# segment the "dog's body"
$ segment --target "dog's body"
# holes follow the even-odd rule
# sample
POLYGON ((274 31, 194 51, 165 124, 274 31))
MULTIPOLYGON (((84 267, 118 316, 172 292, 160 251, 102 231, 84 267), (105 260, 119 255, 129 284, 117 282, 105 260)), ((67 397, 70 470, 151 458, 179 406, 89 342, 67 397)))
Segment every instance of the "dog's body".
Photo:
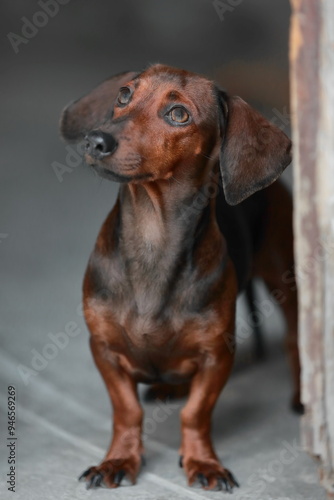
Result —
POLYGON ((233 339, 236 297, 254 275, 263 278, 270 289, 280 291, 289 331, 291 357, 295 382, 294 406, 299 406, 299 364, 297 346, 297 305, 295 288, 282 277, 293 265, 291 217, 292 209, 290 195, 278 181, 267 188, 290 162, 290 140, 239 98, 230 98, 207 80, 194 74, 157 64, 140 74, 131 73, 120 75, 102 84, 94 91, 65 110, 62 121, 62 133, 67 140, 78 140, 87 134, 87 160, 102 176, 122 182, 116 205, 102 227, 88 265, 84 282, 84 308, 86 321, 91 334, 91 346, 95 361, 106 383, 114 407, 114 431, 112 443, 103 462, 83 473, 90 486, 118 486, 125 473, 134 481, 140 467, 142 451, 141 430, 143 413, 137 397, 136 383, 173 384, 187 383, 190 387, 188 401, 181 413, 182 439, 180 453, 190 485, 198 478, 204 487, 232 489, 237 483, 232 474, 219 463, 210 440, 210 417, 217 399, 230 373, 234 357, 233 339))

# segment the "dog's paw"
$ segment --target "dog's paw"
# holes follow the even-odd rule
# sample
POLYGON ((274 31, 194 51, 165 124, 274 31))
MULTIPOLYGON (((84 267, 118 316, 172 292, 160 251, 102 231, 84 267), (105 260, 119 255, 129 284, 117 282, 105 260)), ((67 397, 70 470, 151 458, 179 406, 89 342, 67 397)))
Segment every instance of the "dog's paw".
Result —
POLYGON ((304 405, 300 402, 292 402, 291 404, 291 408, 294 413, 298 415, 304 415, 305 411, 305 409, 304 405))
POLYGON ((223 490, 232 494, 234 487, 239 487, 238 482, 230 471, 222 466, 219 462, 215 460, 203 461, 191 459, 187 461, 181 460, 188 478, 188 484, 191 486, 196 485, 200 485, 203 489, 220 491, 223 490))
POLYGON ((298 393, 296 393, 293 397, 291 401, 291 408, 293 412, 299 415, 303 415, 305 412, 305 408, 303 404, 300 399, 300 394, 298 393))
POLYGON ((140 468, 140 464, 141 460, 134 457, 129 457, 125 459, 112 459, 104 461, 99 465, 90 467, 80 475, 79 481, 85 481, 87 489, 95 488, 103 486, 110 488, 115 488, 121 485, 124 478, 128 478, 134 485, 140 468))

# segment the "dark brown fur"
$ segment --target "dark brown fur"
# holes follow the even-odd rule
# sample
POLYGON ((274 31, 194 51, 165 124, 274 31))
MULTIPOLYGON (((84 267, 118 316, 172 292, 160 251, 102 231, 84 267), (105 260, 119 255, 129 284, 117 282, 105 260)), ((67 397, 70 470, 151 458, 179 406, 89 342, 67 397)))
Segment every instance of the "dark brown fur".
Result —
POLYGON ((65 140, 76 141, 88 134, 86 161, 103 176, 121 182, 117 203, 102 227, 88 265, 84 281, 84 313, 91 336, 92 353, 108 389, 114 410, 113 439, 102 464, 87 470, 83 475, 89 487, 105 484, 111 487, 117 487, 126 473, 134 482, 140 467, 143 450, 141 435, 143 413, 137 394, 137 382, 165 384, 184 383, 190 386, 188 402, 181 412, 182 438, 180 453, 189 484, 199 479, 203 487, 232 489, 237 483, 232 474, 219 463, 210 439, 211 413, 231 371, 234 355, 230 340, 234 332, 236 295, 254 275, 262 277, 270 288, 281 289, 285 299, 282 304, 288 322, 290 354, 295 380, 294 404, 299 405, 299 364, 297 346, 297 293, 282 280, 282 274, 293 265, 290 197, 281 183, 275 183, 264 191, 253 194, 274 182, 290 161, 290 139, 238 97, 229 97, 206 78, 167 66, 155 65, 140 73, 125 73, 106 81, 91 93, 68 107, 63 114, 61 128, 65 140), (185 125, 170 119, 170 109, 176 106, 185 108, 191 118, 185 125), (122 95, 117 98, 120 87, 126 87, 130 100, 124 105, 122 95))

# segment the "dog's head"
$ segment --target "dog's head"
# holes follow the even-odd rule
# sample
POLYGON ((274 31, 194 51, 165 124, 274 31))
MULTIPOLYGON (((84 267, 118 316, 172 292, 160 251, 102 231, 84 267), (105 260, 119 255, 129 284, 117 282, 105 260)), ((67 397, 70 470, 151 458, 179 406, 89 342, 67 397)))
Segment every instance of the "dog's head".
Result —
POLYGON ((162 65, 154 65, 140 73, 129 72, 118 75, 104 82, 90 93, 71 104, 64 110, 61 120, 61 132, 65 140, 73 142, 85 139, 87 163, 93 166, 102 176, 121 182, 144 182, 170 178, 184 174, 191 178, 200 177, 207 165, 219 160, 225 196, 228 203, 234 205, 275 181, 291 161, 291 141, 284 133, 238 97, 230 97, 218 88, 209 80, 196 74, 162 65))

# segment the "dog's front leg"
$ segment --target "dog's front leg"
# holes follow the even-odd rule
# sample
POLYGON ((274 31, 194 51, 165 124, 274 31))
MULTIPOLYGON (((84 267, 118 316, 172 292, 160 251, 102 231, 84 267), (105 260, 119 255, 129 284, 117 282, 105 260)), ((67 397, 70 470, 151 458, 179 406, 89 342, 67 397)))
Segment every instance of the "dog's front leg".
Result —
POLYGON ((234 356, 230 346, 230 341, 222 333, 222 341, 220 345, 208 352, 203 362, 192 380, 189 397, 186 405, 181 412, 182 440, 180 451, 181 463, 184 468, 190 485, 197 481, 206 489, 223 489, 230 491, 238 484, 231 472, 223 467, 216 455, 210 438, 211 422, 211 415, 219 395, 227 380, 231 370, 234 356))
POLYGON ((80 478, 86 480, 87 488, 100 486, 102 483, 109 487, 117 487, 126 475, 134 484, 140 468, 143 450, 141 435, 142 429, 143 411, 139 403, 137 392, 137 385, 130 375, 119 364, 117 358, 108 348, 107 344, 96 339, 92 335, 91 340, 91 348, 95 362, 106 384, 113 407, 113 437, 109 449, 100 465, 87 469, 80 478))

